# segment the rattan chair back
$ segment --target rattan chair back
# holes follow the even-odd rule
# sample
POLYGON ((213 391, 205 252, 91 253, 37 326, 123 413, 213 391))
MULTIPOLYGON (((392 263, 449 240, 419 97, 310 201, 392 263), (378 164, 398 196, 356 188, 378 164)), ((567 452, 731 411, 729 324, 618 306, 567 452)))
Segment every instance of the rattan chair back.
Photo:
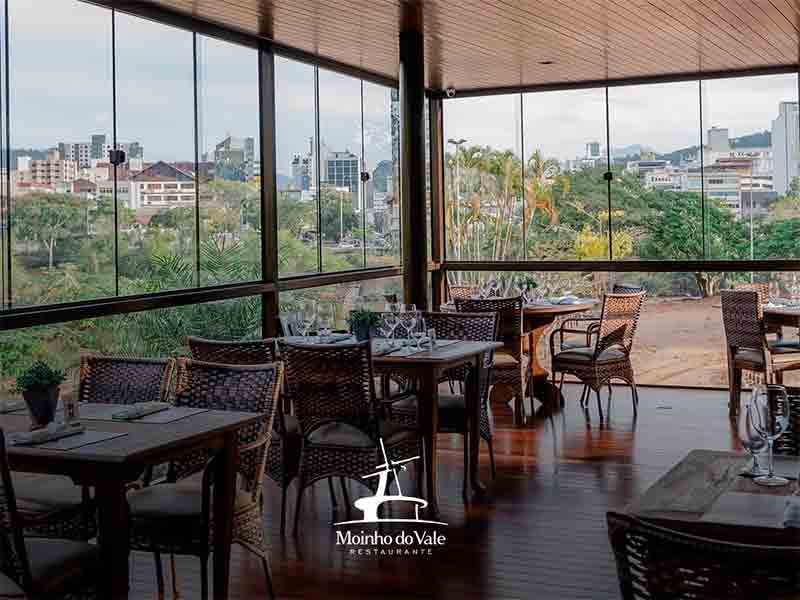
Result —
POLYGON ((751 349, 764 352, 766 343, 764 334, 763 311, 758 291, 721 290, 721 298, 723 322, 728 347, 751 349))
POLYGON ((497 339, 503 342, 506 349, 510 351, 518 358, 521 353, 521 340, 523 333, 523 303, 521 297, 511 297, 513 298, 455 299, 457 312, 472 313, 483 313, 490 312, 497 313, 499 318, 497 339))
POLYGON ((629 354, 631 350, 646 293, 642 291, 631 293, 613 293, 604 295, 595 349, 596 356, 608 348, 618 348, 629 354))
POLYGON ((136 402, 163 401, 167 399, 176 360, 171 358, 161 359, 91 354, 83 354, 81 358, 79 396, 80 401, 85 402, 119 404, 128 404, 136 402))
POLYGON ((315 428, 327 422, 342 422, 350 424, 372 434, 377 433, 376 404, 370 341, 351 344, 297 344, 278 340, 279 352, 286 366, 286 392, 292 400, 296 416, 303 434, 307 435, 315 428))
POLYGON ((770 298, 769 283, 763 282, 758 282, 756 283, 740 283, 734 284, 733 289, 737 291, 756 291, 759 295, 760 304, 767 304, 770 298))
POLYGON ((281 313, 278 318, 279 320, 282 336, 301 336, 302 333, 300 325, 302 320, 300 312, 290 312, 288 313, 281 313))
MULTIPOLYGON (((214 410, 224 410, 257 413, 263 416, 257 423, 239 430, 240 459, 238 471, 244 480, 247 490, 255 494, 259 492, 263 478, 264 467, 279 396, 283 371, 282 362, 253 365, 229 365, 199 361, 182 358, 178 361, 175 405, 214 410)), ((176 480, 205 467, 206 454, 201 453, 187 455, 171 465, 170 480, 176 480)))
POLYGON ((475 286, 465 285, 449 285, 448 287, 449 295, 450 299, 454 301, 457 299, 468 299, 472 298, 475 294, 477 288, 475 286))
POLYGON ((24 541, 22 525, 18 514, 12 481, 8 462, 4 432, 0 428, 0 572, 12 579, 25 589, 31 589, 32 581, 30 566, 24 541))
POLYGON ((193 359, 198 361, 219 363, 233 365, 241 365, 264 364, 276 361, 276 353, 275 340, 270 338, 255 340, 233 341, 224 341, 212 340, 189 336, 187 342, 193 359))
POLYGON ((617 294, 631 294, 640 292, 645 290, 642 286, 635 286, 623 284, 614 284, 612 289, 612 293, 617 294))
POLYGON ((723 600, 749 600, 762 597, 779 598, 800 598, 800 571, 797 567, 800 556, 800 547, 759 546, 724 542, 690 535, 653 525, 626 515, 610 512, 607 516, 609 537, 615 557, 623 600, 723 600))

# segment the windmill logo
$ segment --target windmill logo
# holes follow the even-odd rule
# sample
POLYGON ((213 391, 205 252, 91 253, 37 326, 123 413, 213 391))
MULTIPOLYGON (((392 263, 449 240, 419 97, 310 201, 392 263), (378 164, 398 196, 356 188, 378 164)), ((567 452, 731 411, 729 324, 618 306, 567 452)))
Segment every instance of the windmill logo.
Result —
POLYGON ((379 439, 380 446, 384 461, 382 464, 378 465, 373 473, 363 476, 364 479, 379 477, 376 493, 372 496, 359 498, 352 504, 364 514, 362 519, 338 522, 334 525, 352 525, 370 523, 413 523, 443 525, 448 524, 438 521, 420 519, 420 509, 424 509, 429 505, 425 499, 409 496, 403 494, 398 476, 398 468, 402 471, 406 470, 406 464, 419 459, 419 456, 395 461, 388 458, 382 439, 379 439), (379 508, 385 504, 406 505, 411 503, 414 507, 414 518, 396 518, 378 517, 379 508), (390 472, 393 477, 396 490, 395 494, 388 493, 390 484, 389 477, 390 472))

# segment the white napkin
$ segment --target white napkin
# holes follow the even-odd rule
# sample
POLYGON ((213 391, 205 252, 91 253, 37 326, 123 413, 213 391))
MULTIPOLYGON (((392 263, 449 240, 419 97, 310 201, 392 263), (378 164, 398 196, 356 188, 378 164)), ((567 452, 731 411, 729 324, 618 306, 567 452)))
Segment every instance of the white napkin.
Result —
POLYGON ((73 425, 53 422, 47 425, 47 427, 26 432, 16 432, 9 435, 9 441, 11 445, 33 445, 62 438, 71 435, 81 433, 86 429, 81 425, 73 425))
POLYGON ((169 409, 171 404, 164 402, 139 402, 122 408, 118 411, 112 413, 112 419, 117 420, 127 420, 134 419, 151 414, 169 409))
POLYGON ((784 527, 800 527, 800 496, 794 495, 786 497, 783 520, 784 527))

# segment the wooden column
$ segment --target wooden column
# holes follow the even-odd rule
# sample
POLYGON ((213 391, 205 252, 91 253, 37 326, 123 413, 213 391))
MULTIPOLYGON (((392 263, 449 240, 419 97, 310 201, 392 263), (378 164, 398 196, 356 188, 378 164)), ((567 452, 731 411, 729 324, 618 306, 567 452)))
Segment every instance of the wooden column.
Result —
POLYGON ((264 282, 275 284, 273 290, 262 294, 262 336, 267 337, 274 337, 278 334, 277 317, 279 310, 277 281, 279 276, 278 267, 278 236, 275 127, 275 83, 274 54, 271 49, 265 48, 259 52, 260 105, 261 125, 261 220, 262 242, 262 278, 264 282))
POLYGON ((403 29, 400 35, 400 53, 399 86, 401 125, 401 219, 403 250, 403 267, 404 293, 406 302, 415 304, 422 309, 428 309, 427 247, 428 239, 426 223, 425 118, 424 103, 425 99, 422 21, 420 7, 412 3, 407 9, 409 14, 405 15, 403 29))
POLYGON ((431 244, 432 250, 431 255, 435 270, 431 271, 432 305, 432 310, 438 310, 441 304, 446 301, 445 293, 446 273, 441 267, 445 257, 444 205, 443 120, 442 99, 432 97, 429 101, 431 181, 431 244))

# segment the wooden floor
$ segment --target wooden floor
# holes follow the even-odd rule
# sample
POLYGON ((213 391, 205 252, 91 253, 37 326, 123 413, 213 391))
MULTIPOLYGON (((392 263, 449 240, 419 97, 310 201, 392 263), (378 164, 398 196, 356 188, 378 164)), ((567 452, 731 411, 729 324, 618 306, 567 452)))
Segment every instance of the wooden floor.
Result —
MULTIPOLYGON (((608 422, 600 423, 594 402, 587 417, 578 405, 579 388, 567 386, 567 408, 550 418, 543 414, 531 417, 524 428, 513 428, 510 408, 495 406, 497 478, 491 481, 485 444, 481 449, 481 471, 489 493, 465 505, 461 492, 463 469, 460 437, 440 435, 439 476, 442 520, 449 525, 438 529, 448 537, 446 545, 429 556, 357 557, 338 547, 332 522, 345 519, 345 512, 333 513, 324 483, 305 495, 299 536, 280 538, 277 510, 267 510, 266 527, 272 546, 271 562, 277 594, 281 598, 534 598, 538 600, 619 599, 614 562, 606 539, 605 511, 623 507, 693 448, 730 449, 738 446, 727 416, 726 392, 643 388, 638 419, 633 419, 629 391, 616 387, 610 408, 603 406, 608 422)), ((232 558, 232 590, 235 598, 249 599, 266 597, 261 562, 236 546, 232 558)), ((155 598, 152 556, 135 552, 132 559, 132 598, 155 598)), ((179 598, 199 598, 198 560, 181 556, 177 561, 179 598)), ((280 507, 277 486, 267 482, 267 507, 280 507)), ((364 489, 352 483, 351 497, 364 489)), ((290 514, 294 509, 294 491, 291 487, 290 514)))

